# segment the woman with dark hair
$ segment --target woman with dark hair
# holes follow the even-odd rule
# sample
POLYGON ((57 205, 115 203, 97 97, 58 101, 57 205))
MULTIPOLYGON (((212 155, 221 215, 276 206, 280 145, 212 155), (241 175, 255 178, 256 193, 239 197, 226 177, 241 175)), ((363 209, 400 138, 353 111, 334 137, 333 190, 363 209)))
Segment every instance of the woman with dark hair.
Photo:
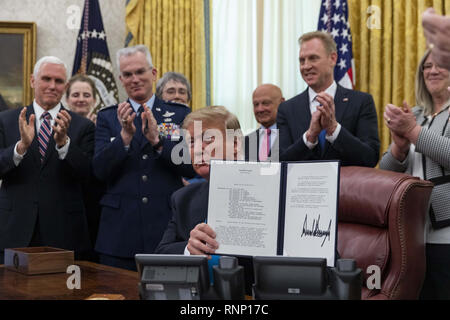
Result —
POLYGON ((450 93, 447 89, 450 85, 450 72, 444 68, 439 67, 428 49, 422 59, 417 70, 416 83, 416 98, 418 106, 411 110, 405 102, 402 108, 391 105, 387 105, 384 116, 387 125, 391 132, 393 141, 388 151, 383 157, 380 163, 380 168, 400 172, 404 172, 431 181, 435 184, 431 197, 429 212, 426 216, 426 276, 421 295, 422 299, 450 299, 450 154, 450 130, 449 119, 450 93))
POLYGON ((96 88, 94 83, 88 76, 79 74, 74 76, 68 81, 66 93, 66 101, 72 111, 80 115, 89 119, 95 123, 96 121, 96 115, 93 111, 96 104, 96 88))

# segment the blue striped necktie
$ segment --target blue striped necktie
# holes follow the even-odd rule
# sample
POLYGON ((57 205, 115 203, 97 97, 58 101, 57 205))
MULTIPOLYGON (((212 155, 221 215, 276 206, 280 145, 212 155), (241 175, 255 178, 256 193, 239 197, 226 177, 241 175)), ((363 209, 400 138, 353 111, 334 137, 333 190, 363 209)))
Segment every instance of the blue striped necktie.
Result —
POLYGON ((50 113, 46 112, 45 111, 41 118, 43 119, 42 123, 41 124, 38 136, 39 148, 41 163, 44 161, 46 152, 51 135, 51 121, 52 117, 51 117, 50 113))

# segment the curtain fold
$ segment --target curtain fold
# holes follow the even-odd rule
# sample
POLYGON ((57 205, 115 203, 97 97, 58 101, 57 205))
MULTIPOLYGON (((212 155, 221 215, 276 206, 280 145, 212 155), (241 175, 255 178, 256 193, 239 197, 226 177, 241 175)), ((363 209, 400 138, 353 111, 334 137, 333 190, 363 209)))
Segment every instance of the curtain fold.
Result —
POLYGON ((411 106, 415 106, 415 75, 417 66, 426 49, 426 43, 424 38, 421 20, 422 13, 429 7, 434 7, 440 14, 448 14, 450 10, 450 0, 348 0, 350 14, 349 18, 353 37, 353 50, 356 67, 356 89, 362 91, 371 93, 375 101, 378 115, 381 146, 381 155, 387 150, 391 142, 390 133, 384 122, 383 113, 386 105, 390 102, 400 107, 405 99, 411 106), (379 22, 379 29, 376 22, 379 22))
POLYGON ((213 32, 214 46, 212 50, 214 72, 212 81, 213 85, 214 104, 224 105, 232 112, 237 115, 244 133, 249 133, 258 127, 253 113, 252 98, 252 93, 257 86, 264 83, 271 83, 277 85, 281 88, 286 99, 291 98, 304 90, 307 86, 302 79, 299 70, 299 50, 298 39, 303 33, 317 29, 318 20, 321 4, 320 0, 311 1, 289 0, 214 0, 212 8, 213 32))
POLYGON ((126 21, 128 33, 127 46, 142 44, 148 45, 153 58, 153 63, 158 71, 158 77, 169 71, 175 71, 184 74, 192 84, 192 100, 191 105, 193 110, 205 107, 207 103, 207 80, 211 77, 206 73, 211 69, 206 67, 209 61, 206 48, 209 44, 205 32, 205 19, 210 19, 208 11, 205 12, 205 2, 210 0, 131 0, 127 3, 126 12, 126 21))

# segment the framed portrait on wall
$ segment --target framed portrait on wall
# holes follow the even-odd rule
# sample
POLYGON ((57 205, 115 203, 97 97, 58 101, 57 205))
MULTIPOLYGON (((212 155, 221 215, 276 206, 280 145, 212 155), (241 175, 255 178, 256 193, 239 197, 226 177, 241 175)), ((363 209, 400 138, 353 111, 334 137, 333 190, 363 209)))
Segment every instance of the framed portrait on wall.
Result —
POLYGON ((0 107, 0 111, 11 109, 30 104, 32 101, 33 93, 30 84, 30 79, 36 59, 36 24, 33 22, 8 22, 0 21, 0 107))

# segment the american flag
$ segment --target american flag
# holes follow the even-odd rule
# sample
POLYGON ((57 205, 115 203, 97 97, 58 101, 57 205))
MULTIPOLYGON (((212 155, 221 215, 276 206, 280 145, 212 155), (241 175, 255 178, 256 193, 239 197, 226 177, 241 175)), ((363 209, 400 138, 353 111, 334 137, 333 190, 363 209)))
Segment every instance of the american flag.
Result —
POLYGON ((79 73, 88 75, 95 83, 100 100, 96 106, 94 111, 95 113, 103 107, 117 104, 119 99, 118 94, 118 90, 113 73, 113 69, 106 40, 106 34, 104 30, 100 8, 98 0, 85 0, 83 15, 77 42, 76 54, 73 68, 72 75, 79 73))
POLYGON ((347 0, 322 0, 322 4, 320 14, 318 26, 318 30, 330 33, 337 44, 338 58, 334 73, 335 80, 341 85, 346 88, 353 89, 354 83, 353 71, 354 69, 354 63, 352 51, 352 38, 350 28, 350 24, 348 20, 348 7, 347 0))

